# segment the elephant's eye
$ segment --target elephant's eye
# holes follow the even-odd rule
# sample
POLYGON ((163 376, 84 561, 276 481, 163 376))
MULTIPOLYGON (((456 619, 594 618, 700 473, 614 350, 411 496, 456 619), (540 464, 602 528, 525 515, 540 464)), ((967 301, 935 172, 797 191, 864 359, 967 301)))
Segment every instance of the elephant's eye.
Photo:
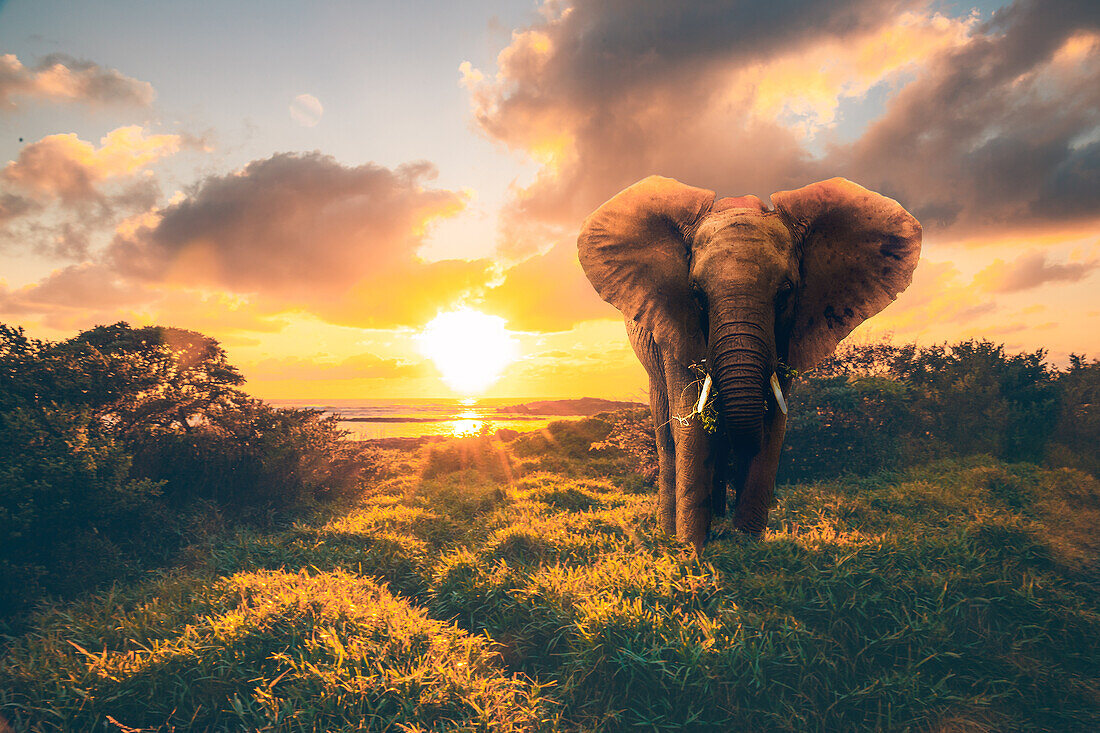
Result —
POLYGON ((793 290, 793 282, 789 280, 785 280, 780 286, 778 291, 781 295, 789 293, 793 290))
POLYGON ((705 307, 707 303, 706 294, 697 283, 692 283, 692 295, 701 307, 705 307))

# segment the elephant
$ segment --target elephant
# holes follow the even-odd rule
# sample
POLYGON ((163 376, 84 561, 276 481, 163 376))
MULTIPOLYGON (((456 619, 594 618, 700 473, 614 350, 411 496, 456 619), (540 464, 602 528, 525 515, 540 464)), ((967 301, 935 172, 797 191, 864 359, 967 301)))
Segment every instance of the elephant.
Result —
POLYGON ((652 175, 615 194, 585 220, 578 236, 578 260, 598 295, 623 312, 630 343, 649 376, 649 396, 658 454, 657 521, 662 529, 700 552, 708 537, 713 515, 726 516, 727 488, 734 489, 732 527, 755 539, 762 537, 773 500, 792 378, 821 362, 860 323, 885 308, 909 285, 921 251, 922 227, 897 201, 839 177, 772 194, 772 210, 754 195, 716 199, 715 192, 652 175), (708 404, 715 406, 717 429, 698 414, 708 404))

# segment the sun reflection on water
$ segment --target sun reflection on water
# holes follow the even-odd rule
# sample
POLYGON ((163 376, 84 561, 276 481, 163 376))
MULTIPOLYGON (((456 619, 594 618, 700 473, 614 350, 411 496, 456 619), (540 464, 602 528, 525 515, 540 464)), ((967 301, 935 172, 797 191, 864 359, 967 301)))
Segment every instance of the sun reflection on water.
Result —
MULTIPOLYGON (((477 411, 472 409, 466 409, 457 415, 455 420, 450 422, 451 432, 454 437, 465 437, 479 434, 485 424, 485 422, 477 411)), ((477 400, 470 400, 468 404, 473 404, 477 400)), ((462 404, 467 404, 467 400, 463 400, 462 404)))

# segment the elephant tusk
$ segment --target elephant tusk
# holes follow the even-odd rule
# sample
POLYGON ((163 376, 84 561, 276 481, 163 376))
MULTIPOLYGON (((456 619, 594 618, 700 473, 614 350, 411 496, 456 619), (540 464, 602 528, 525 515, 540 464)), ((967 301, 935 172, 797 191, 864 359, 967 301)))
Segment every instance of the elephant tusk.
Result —
POLYGON ((695 411, 697 413, 701 413, 705 407, 708 400, 710 391, 712 386, 712 378, 708 373, 704 380, 700 396, 695 411))
POLYGON ((770 379, 770 384, 778 405, 783 414, 786 415, 788 411, 787 405, 783 395, 776 373, 773 373, 770 379))

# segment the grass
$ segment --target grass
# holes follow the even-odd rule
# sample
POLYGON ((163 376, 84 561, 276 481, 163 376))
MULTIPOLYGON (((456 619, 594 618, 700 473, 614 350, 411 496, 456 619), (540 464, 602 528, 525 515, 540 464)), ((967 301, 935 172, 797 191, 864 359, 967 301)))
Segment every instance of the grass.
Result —
POLYGON ((579 447, 606 434, 603 422, 583 422, 519 439, 512 448, 493 441, 422 449, 420 455, 392 452, 358 499, 273 532, 239 531, 192 549, 178 567, 68 603, 40 609, 25 633, 7 640, 0 670, 0 712, 16 730, 504 730, 950 730, 1100 730, 1100 545, 1100 484, 1089 474, 978 457, 939 461, 905 471, 781 487, 769 534, 761 543, 723 534, 698 557, 655 530, 651 496, 629 472, 629 461, 605 453, 591 461, 579 447))

